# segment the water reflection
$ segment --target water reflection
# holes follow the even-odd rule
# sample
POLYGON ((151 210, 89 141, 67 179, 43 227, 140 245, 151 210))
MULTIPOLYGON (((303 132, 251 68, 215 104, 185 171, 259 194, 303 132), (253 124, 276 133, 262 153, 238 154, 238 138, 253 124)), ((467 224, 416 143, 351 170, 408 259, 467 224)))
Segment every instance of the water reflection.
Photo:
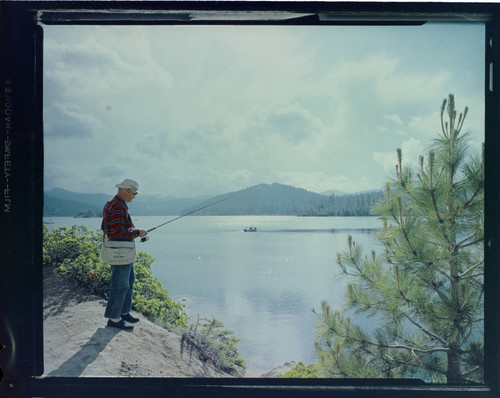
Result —
MULTIPOLYGON (((318 218, 265 216, 217 217, 185 217, 181 222, 155 232, 146 244, 141 244, 137 249, 145 251, 155 259, 151 269, 173 300, 183 302, 192 322, 198 317, 216 317, 240 339, 238 347, 249 368, 264 372, 287 361, 310 363, 315 360, 314 345, 316 317, 311 309, 320 310, 321 300, 327 300, 334 310, 342 311, 347 281, 336 264, 337 253, 346 249, 348 234, 366 250, 377 248, 375 236, 381 221, 371 217, 318 218), (256 233, 243 233, 243 225, 256 225, 256 233)), ((100 227, 100 219, 54 219, 53 226, 87 223, 91 230, 100 227)), ((165 220, 161 217, 141 217, 135 225, 158 225, 165 220)))
POLYGON ((333 234, 346 233, 353 234, 351 233, 362 234, 376 234, 377 229, 373 228, 327 228, 327 229, 324 228, 320 229, 288 229, 268 230, 264 230, 259 232, 284 233, 331 233, 333 234))

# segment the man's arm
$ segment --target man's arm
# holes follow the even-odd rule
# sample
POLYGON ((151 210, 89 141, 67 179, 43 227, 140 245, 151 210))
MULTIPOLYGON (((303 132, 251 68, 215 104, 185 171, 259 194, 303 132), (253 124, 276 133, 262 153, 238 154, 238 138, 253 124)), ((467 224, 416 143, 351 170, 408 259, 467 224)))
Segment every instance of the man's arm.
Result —
POLYGON ((135 229, 131 223, 127 210, 124 206, 117 204, 119 205, 112 206, 108 220, 107 229, 107 236, 111 238, 127 240, 131 240, 138 236, 141 236, 141 232, 139 229, 135 229))

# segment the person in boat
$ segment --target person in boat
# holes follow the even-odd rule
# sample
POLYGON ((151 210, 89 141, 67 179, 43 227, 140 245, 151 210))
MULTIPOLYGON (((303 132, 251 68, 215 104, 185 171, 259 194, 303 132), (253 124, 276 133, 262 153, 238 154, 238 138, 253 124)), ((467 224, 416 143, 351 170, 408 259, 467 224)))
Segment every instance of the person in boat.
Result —
MULTIPOLYGON (((125 179, 121 183, 116 185, 118 191, 116 195, 104 205, 103 216, 101 227, 109 239, 131 241, 137 237, 143 237, 147 235, 147 231, 140 229, 136 229, 130 216, 127 204, 131 202, 137 196, 139 187, 136 181, 129 179, 125 179)), ((130 314, 132 303, 133 287, 135 280, 135 276, 133 263, 125 265, 111 265, 111 275, 109 295, 105 311, 104 317, 108 318, 107 326, 123 329, 133 329, 133 324, 140 320, 134 317, 130 314)))

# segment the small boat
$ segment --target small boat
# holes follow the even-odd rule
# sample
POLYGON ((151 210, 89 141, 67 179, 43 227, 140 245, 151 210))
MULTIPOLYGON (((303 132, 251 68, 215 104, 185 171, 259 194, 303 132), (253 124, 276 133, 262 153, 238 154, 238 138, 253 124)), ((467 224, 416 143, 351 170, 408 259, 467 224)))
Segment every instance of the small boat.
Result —
POLYGON ((244 228, 244 232, 256 232, 257 230, 257 228, 252 226, 253 227, 248 227, 244 228))

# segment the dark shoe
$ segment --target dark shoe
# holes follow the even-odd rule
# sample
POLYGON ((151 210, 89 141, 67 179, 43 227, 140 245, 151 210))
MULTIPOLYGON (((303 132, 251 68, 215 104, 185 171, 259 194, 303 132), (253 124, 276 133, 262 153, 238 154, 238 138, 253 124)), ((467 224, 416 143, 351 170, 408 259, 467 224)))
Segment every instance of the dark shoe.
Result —
POLYGON ((124 320, 123 319, 118 322, 114 322, 110 319, 109 318, 107 325, 107 326, 114 327, 125 330, 130 330, 134 328, 134 327, 135 326, 126 324, 124 320))
POLYGON ((121 315, 122 320, 123 320, 130 323, 137 323, 139 320, 139 318, 136 318, 130 315, 131 314, 127 314, 125 315, 121 315))

